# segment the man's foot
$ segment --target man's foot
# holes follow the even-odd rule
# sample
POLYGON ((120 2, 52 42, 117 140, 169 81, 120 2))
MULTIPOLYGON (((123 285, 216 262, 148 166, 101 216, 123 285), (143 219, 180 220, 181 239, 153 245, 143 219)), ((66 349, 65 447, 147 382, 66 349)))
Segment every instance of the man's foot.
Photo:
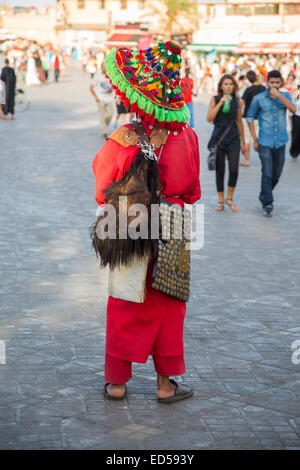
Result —
POLYGON ((15 120, 15 115, 11 115, 11 119, 14 120, 15 120))
POLYGON ((163 399, 168 398, 175 395, 175 392, 177 388, 177 386, 169 380, 168 381, 164 381, 163 383, 158 384, 157 397, 163 399))
POLYGON ((266 217, 272 217, 273 207, 272 205, 268 205, 264 207, 264 211, 263 215, 266 217))
POLYGON ((124 399, 126 394, 126 384, 114 384, 106 383, 104 387, 104 394, 107 399, 118 400, 124 399))
POLYGON ((103 133, 103 137, 106 141, 107 140, 108 134, 107 133, 103 133))
POLYGON ((170 386, 174 387, 171 392, 170 390, 167 395, 162 396, 162 394, 158 394, 160 390, 157 391, 157 400, 159 403, 163 403, 168 404, 180 401, 188 398, 192 396, 193 396, 193 391, 192 387, 184 383, 178 383, 171 379, 170 381, 169 379, 170 386))
POLYGON ((250 166, 250 162, 248 160, 245 160, 239 164, 242 166, 250 166))
POLYGON ((219 201, 218 203, 218 207, 217 205, 214 210, 217 211, 224 211, 224 201, 219 201))
POLYGON ((6 115, 4 115, 4 119, 7 120, 8 120, 8 116, 6 115))
POLYGON ((233 203, 232 200, 233 199, 227 198, 226 201, 226 203, 230 208, 233 212, 237 212, 238 210, 238 206, 233 203))

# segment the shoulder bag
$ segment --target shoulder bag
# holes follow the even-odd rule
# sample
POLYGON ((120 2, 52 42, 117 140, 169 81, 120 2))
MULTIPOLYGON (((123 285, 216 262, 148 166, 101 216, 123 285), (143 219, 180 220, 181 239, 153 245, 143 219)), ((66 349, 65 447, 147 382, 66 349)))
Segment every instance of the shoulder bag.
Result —
POLYGON ((208 168, 211 172, 212 171, 216 170, 216 160, 218 147, 229 131, 233 123, 233 121, 230 122, 230 123, 222 134, 218 141, 217 142, 214 146, 210 148, 210 152, 207 159, 208 168))

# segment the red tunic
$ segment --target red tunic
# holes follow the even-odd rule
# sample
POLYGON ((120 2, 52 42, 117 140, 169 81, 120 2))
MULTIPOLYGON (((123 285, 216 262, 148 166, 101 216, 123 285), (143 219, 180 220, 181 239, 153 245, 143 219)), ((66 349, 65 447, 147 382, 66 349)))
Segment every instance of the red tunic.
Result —
MULTIPOLYGON (((146 298, 144 303, 135 303, 109 297, 107 307, 106 353, 117 358, 134 362, 145 363, 150 354, 161 356, 178 356, 183 354, 183 324, 186 308, 185 302, 171 297, 151 287, 152 277, 151 266, 148 268, 146 298)), ((186 203, 191 204, 200 199, 201 193, 199 177, 200 165, 198 139, 196 133, 188 126, 185 130, 180 131, 175 135, 171 132, 163 149, 158 163, 162 193, 168 201, 182 205, 186 203)), ((109 138, 97 154, 93 162, 93 169, 96 179, 96 187, 95 200, 101 205, 105 203, 104 189, 122 177, 128 170, 138 150, 136 146, 124 147, 109 138)), ((149 136, 151 131, 145 123, 143 123, 149 136)), ((155 154, 159 155, 161 149, 157 149, 155 154)))

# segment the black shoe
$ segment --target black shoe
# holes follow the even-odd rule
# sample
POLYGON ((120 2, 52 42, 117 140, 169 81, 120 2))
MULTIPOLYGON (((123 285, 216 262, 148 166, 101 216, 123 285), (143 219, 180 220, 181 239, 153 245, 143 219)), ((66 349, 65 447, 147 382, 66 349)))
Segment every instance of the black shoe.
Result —
POLYGON ((108 137, 108 134, 107 133, 103 133, 103 137, 106 141, 108 137))
POLYGON ((267 205, 269 206, 265 206, 264 209, 264 214, 262 214, 266 217, 272 217, 273 206, 271 205, 267 205))
POLYGON ((263 199, 259 194, 258 198, 262 206, 262 209, 264 209, 264 203, 263 199))

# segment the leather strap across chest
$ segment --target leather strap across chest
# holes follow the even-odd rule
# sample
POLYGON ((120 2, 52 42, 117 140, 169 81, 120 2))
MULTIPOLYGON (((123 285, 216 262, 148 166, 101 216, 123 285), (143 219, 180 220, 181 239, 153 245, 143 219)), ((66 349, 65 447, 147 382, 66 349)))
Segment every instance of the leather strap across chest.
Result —
POLYGON ((150 141, 146 132, 143 125, 138 121, 134 121, 130 123, 130 125, 135 132, 141 145, 151 145, 150 142, 150 141))
MULTIPOLYGON (((109 139, 111 139, 125 147, 134 146, 138 145, 139 138, 135 129, 130 128, 126 126, 122 126, 116 130, 111 134, 110 133, 109 139)), ((159 148, 166 143, 168 137, 168 133, 166 129, 160 129, 156 125, 152 130, 150 136, 150 143, 154 148, 155 150, 159 148)), ((135 122, 129 124, 132 126, 135 122)))

